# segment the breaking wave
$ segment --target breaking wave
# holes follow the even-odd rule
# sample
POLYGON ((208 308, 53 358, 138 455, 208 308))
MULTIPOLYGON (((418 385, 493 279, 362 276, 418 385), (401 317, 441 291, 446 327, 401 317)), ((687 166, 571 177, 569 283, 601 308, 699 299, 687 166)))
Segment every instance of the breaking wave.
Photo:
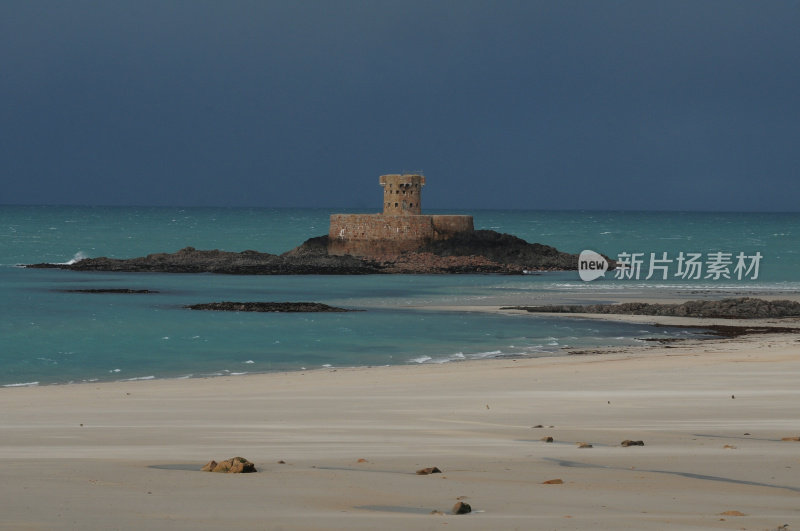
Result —
POLYGON ((496 350, 466 354, 461 352, 439 357, 435 357, 424 355, 409 359, 407 363, 426 364, 440 364, 457 361, 486 359, 502 357, 519 357, 540 356, 554 353, 559 350, 550 346, 537 345, 520 350, 516 350, 512 352, 504 352, 500 350, 496 350))
POLYGON ((72 265, 84 259, 88 258, 88 255, 87 255, 81 251, 78 251, 73 257, 73 258, 66 262, 62 262, 58 264, 60 265, 72 265))

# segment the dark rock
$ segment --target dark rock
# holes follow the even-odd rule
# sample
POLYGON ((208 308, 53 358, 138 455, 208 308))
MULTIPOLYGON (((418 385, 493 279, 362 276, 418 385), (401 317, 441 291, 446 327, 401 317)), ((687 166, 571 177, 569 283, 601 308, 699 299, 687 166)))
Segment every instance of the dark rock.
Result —
POLYGON ((223 301, 225 302, 204 303, 185 306, 185 308, 196 310, 226 311, 245 312, 340 312, 357 311, 334 307, 325 304, 312 302, 237 302, 223 301))
POLYGON ((554 438, 551 436, 546 436, 541 439, 543 442, 550 443, 554 442, 554 438))
POLYGON ((64 293, 78 293, 101 294, 109 293, 112 294, 145 294, 160 293, 157 291, 153 291, 145 289, 141 289, 111 288, 99 288, 95 289, 79 289, 57 290, 64 293))
POLYGON ((517 266, 529 270, 577 270, 577 255, 562 252, 553 247, 536 243, 530 243, 513 235, 500 233, 490 230, 477 230, 472 232, 460 233, 446 240, 434 241, 420 248, 418 252, 430 252, 438 256, 481 256, 500 264, 517 266))
POLYGON ((427 467, 429 468, 424 468, 416 471, 417 476, 418 475, 427 475, 431 474, 442 473, 442 471, 437 467, 427 467))
POLYGON ((562 479, 558 478, 557 479, 553 479, 544 481, 543 484, 562 484, 564 483, 562 479))
POLYGON ((26 267, 33 268, 55 268, 82 271, 157 272, 180 273, 261 274, 268 275, 297 274, 363 274, 380 272, 379 268, 372 261, 346 256, 330 256, 312 252, 291 255, 287 253, 281 256, 253 251, 245 251, 240 253, 215 250, 197 250, 192 247, 187 247, 174 253, 158 253, 136 258, 118 259, 104 257, 83 259, 72 264, 34 264, 26 267))
POLYGON ((625 447, 634 446, 644 446, 644 442, 640 440, 636 441, 632 440, 625 440, 621 442, 621 446, 625 447))
POLYGON ((741 297, 718 300, 694 300, 679 304, 655 304, 635 302, 631 303, 615 304, 545 306, 525 306, 509 307, 503 309, 519 309, 531 312, 616 314, 662 316, 744 319, 751 318, 772 318, 795 317, 800 316, 800 302, 785 300, 775 300, 771 301, 748 297, 741 297))
POLYGON ((454 505, 452 509, 452 513, 457 515, 470 513, 472 510, 470 504, 463 502, 459 501, 454 505))
POLYGON ((593 448, 593 445, 589 443, 585 442, 578 442, 577 445, 578 448, 593 448))
POLYGON ((242 457, 234 457, 218 463, 212 460, 200 470, 221 473, 252 473, 257 471, 253 463, 242 457))

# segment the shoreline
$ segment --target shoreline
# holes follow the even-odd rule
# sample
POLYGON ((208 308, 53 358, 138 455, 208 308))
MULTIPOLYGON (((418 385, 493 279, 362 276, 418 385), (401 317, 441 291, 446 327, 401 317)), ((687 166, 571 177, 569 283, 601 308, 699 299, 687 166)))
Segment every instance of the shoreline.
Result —
MULTIPOLYGON (((791 334, 796 329, 800 330, 800 317, 735 319, 595 313, 529 312, 523 309, 504 307, 508 305, 487 304, 483 305, 419 305, 400 306, 393 308, 399 310, 480 313, 511 315, 533 318, 537 317, 572 320, 596 320, 612 322, 631 323, 662 327, 693 329, 709 328, 713 333, 706 337, 667 338, 666 342, 689 346, 716 341, 733 341, 751 334, 746 333, 729 336, 714 332, 714 328, 776 328, 778 334, 791 334)), ((439 363, 407 363, 388 365, 341 366, 288 369, 279 369, 261 372, 245 372, 222 374, 155 376, 150 375, 117 380, 92 380, 44 383, 37 382, 21 382, 0 385, 0 390, 8 389, 127 383, 157 380, 173 381, 178 380, 194 381, 215 378, 236 378, 288 373, 339 370, 351 370, 396 367, 414 367, 510 359, 521 360, 568 356, 575 352, 583 353, 588 352, 598 353, 626 351, 639 349, 645 351, 656 346, 662 340, 654 339, 651 344, 610 346, 606 345, 573 347, 559 347, 560 354, 544 356, 503 354, 496 357, 473 359, 454 359, 439 363)), ((793 296, 776 296, 772 299, 786 299, 800 301, 800 293, 793 296)), ((682 300, 667 298, 649 298, 645 302, 682 300)), ((598 296, 589 301, 608 300, 598 296)), ((368 311, 360 308, 352 311, 368 311)))

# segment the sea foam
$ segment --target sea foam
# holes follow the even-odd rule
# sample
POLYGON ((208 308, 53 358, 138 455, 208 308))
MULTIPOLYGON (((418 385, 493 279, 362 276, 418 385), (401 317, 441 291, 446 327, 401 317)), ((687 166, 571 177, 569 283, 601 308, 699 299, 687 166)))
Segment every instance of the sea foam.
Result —
POLYGON ((88 255, 87 255, 81 251, 78 251, 73 257, 73 258, 66 262, 62 262, 58 264, 60 265, 72 265, 84 259, 88 258, 88 255))

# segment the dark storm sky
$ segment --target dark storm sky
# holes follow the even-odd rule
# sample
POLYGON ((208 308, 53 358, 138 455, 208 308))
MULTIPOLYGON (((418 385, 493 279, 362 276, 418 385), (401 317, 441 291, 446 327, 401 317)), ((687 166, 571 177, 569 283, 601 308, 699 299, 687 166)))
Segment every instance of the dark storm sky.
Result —
POLYGON ((56 204, 358 207, 376 211, 381 205, 380 173, 422 169, 427 177, 423 208, 472 208, 722 210, 800 210, 800 3, 793 1, 429 1, 51 1, 0 1, 0 204, 56 204))

